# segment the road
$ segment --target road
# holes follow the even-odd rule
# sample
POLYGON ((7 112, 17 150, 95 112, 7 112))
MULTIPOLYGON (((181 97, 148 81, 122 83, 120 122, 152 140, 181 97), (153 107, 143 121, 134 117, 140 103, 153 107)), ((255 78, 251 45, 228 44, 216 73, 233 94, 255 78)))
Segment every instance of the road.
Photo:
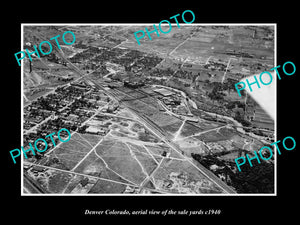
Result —
MULTIPOLYGON (((49 116, 39 123, 38 123, 29 129, 24 131, 24 134, 27 134, 33 131, 41 125, 45 123, 54 117, 55 118, 57 117, 55 116, 51 115, 49 116)), ((60 112, 61 112, 74 103, 76 99, 78 100, 82 97, 80 96, 76 98, 74 98, 74 100, 70 102, 62 108, 57 111, 60 112)), ((50 92, 48 93, 46 94, 50 94, 50 92)), ((54 91, 50 91, 52 92, 54 91)))
MULTIPOLYGON (((81 76, 77 78, 74 80, 64 83, 60 85, 58 85, 50 91, 44 94, 39 96, 40 97, 45 97, 50 94, 53 93, 51 94, 55 93, 56 88, 63 87, 64 86, 74 82, 75 83, 81 79, 89 75, 90 75, 100 69, 101 69, 100 67, 96 69, 87 74, 85 74, 81 73, 81 76)), ((31 103, 37 100, 35 99, 31 100, 27 99, 27 98, 24 93, 23 95, 28 101, 23 105, 26 106, 31 103)), ((111 74, 106 74, 108 75, 112 74, 110 73, 111 74)), ((119 71, 114 71, 117 72, 119 71)))
MULTIPOLYGON (((107 91, 107 94, 121 104, 137 117, 139 118, 141 123, 149 130, 154 134, 157 136, 166 143, 169 147, 175 151, 196 168, 205 176, 220 188, 226 193, 232 193, 230 194, 236 193, 233 189, 229 187, 215 175, 199 163, 195 164, 191 159, 183 154, 182 155, 182 150, 167 137, 164 131, 144 115, 143 115, 134 109, 126 102, 122 102, 120 97, 119 97, 118 93, 114 93, 114 91, 107 91)), ((104 88, 101 85, 97 84, 91 80, 90 81, 92 82, 97 86, 102 89, 104 88)))
POLYGON ((230 127, 229 126, 228 124, 214 128, 206 130, 196 133, 193 134, 189 136, 187 136, 181 139, 180 140, 193 137, 196 136, 202 135, 202 134, 216 130, 218 133, 219 129, 226 127, 230 127))
POLYGON ((126 40, 121 42, 121 43, 113 47, 112 49, 119 47, 119 46, 128 42, 128 38, 126 38, 126 40))
POLYGON ((169 53, 168 54, 169 57, 172 53, 173 55, 173 51, 174 52, 182 45, 192 37, 192 35, 185 40, 179 44, 169 53))
POLYGON ((187 161, 191 164, 197 169, 205 176, 211 181, 224 191, 226 193, 236 193, 234 190, 229 187, 224 183, 210 171, 203 166, 199 163, 195 164, 191 159, 183 154, 182 155, 182 150, 175 144, 161 131, 156 128, 157 125, 155 124, 146 117, 138 114, 134 111, 135 114, 140 118, 140 122, 149 130, 157 136, 167 144, 171 149, 175 151, 187 161))
POLYGON ((222 79, 221 83, 223 84, 225 79, 226 74, 230 64, 230 62, 232 59, 235 60, 239 60, 235 58, 230 58, 229 59, 229 60, 227 64, 227 66, 222 79))
MULTIPOLYGON (((199 163, 197 161, 197 166, 192 159, 182 154, 183 151, 175 144, 169 139, 163 130, 150 120, 147 116, 143 115, 139 112, 132 108, 131 107, 128 103, 123 101, 123 102, 119 103, 121 104, 137 117, 141 120, 138 121, 145 126, 150 131, 157 136, 164 142, 173 150, 176 152, 203 174, 206 177, 222 190, 224 193, 228 193, 232 194, 236 193, 233 189, 229 187, 215 175, 199 163)), ((109 90, 107 94, 119 102, 122 101, 117 93, 112 93, 114 92, 109 90)), ((94 83, 97 87, 98 85, 99 84, 94 83)))
MULTIPOLYGON (((169 147, 175 151, 180 155, 187 161, 197 169, 206 177, 222 190, 225 193, 237 193, 229 187, 210 171, 203 166, 199 163, 195 164, 191 159, 183 154, 181 149, 176 145, 166 136, 165 132, 154 123, 148 118, 144 115, 142 115, 138 112, 130 107, 126 102, 121 102, 122 105, 139 118, 141 123, 149 130, 157 136, 161 138, 169 147)), ((83 73, 65 57, 63 51, 57 49, 55 44, 54 47, 60 56, 67 62, 69 67, 79 73, 84 80, 86 79, 95 84, 95 86, 103 90, 108 95, 119 102, 121 100, 118 95, 118 94, 113 92, 113 90, 109 91, 105 90, 104 87, 90 79, 85 76, 86 74, 83 73)), ((175 48, 169 55, 173 53, 176 49, 185 43, 190 37, 189 37, 175 48)))

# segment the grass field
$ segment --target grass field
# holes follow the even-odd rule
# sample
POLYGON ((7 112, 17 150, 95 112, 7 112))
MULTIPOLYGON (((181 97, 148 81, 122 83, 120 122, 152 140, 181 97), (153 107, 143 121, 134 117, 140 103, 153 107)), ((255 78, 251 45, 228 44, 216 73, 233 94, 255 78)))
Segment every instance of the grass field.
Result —
POLYGON ((88 193, 93 194, 105 194, 122 193, 125 191, 126 187, 126 185, 102 180, 99 179, 96 184, 92 187, 88 193))
POLYGON ((145 147, 149 150, 151 154, 160 156, 165 157, 168 153, 169 155, 169 157, 180 159, 183 159, 183 157, 178 153, 173 150, 169 147, 165 145, 159 145, 153 146, 149 145, 145 145, 145 147))
POLYGON ((181 122, 181 120, 176 118, 176 117, 168 115, 170 114, 160 112, 158 112, 148 117, 159 126, 163 128, 163 127, 171 125, 177 123, 177 124, 181 122))
POLYGON ((87 141, 80 136, 80 134, 76 133, 74 134, 73 134, 70 140, 70 141, 63 143, 60 146, 61 148, 70 150, 71 151, 75 151, 83 153, 85 153, 89 151, 91 147, 87 141))
POLYGON ((179 129, 183 122, 180 120, 177 121, 168 125, 162 127, 163 129, 171 133, 176 133, 179 129))
POLYGON ((109 164, 108 164, 100 158, 93 152, 88 155, 74 171, 78 173, 89 175, 97 177, 111 180, 125 183, 129 183, 127 181, 122 178, 117 174, 114 171, 110 170, 109 164))
POLYGON ((147 115, 152 115, 158 112, 158 109, 143 102, 138 100, 132 100, 134 101, 129 101, 128 104, 136 110, 147 115))
POLYGON ((196 138, 202 141, 207 142, 216 142, 224 140, 228 140, 230 139, 237 134, 235 130, 234 129, 230 129, 226 127, 224 127, 217 130, 213 130, 205 133, 198 136, 193 136, 196 138))
POLYGON ((200 132, 204 130, 204 129, 201 128, 190 123, 186 122, 182 128, 180 134, 183 137, 185 137, 193 135, 200 132))
POLYGON ((138 152, 134 152, 134 154, 139 162, 140 162, 144 170, 147 174, 148 175, 150 175, 154 170, 157 166, 158 165, 150 155, 143 154, 138 152))
POLYGON ((127 144, 130 148, 132 151, 146 154, 149 154, 146 149, 142 146, 131 143, 128 142, 127 144))
POLYGON ((182 139, 181 139, 177 141, 176 142, 184 152, 184 154, 190 157, 191 157, 191 153, 202 154, 206 154, 209 152, 207 146, 206 146, 199 140, 195 138, 191 137, 188 138, 182 139))
POLYGON ((63 143, 58 147, 57 147, 44 159, 39 162, 43 165, 50 166, 57 168, 68 170, 70 170, 89 152, 92 147, 86 140, 82 138, 79 134, 75 133, 71 137, 70 141, 63 143))
POLYGON ((97 155, 101 156, 106 163, 108 167, 125 178, 134 183, 137 184, 141 183, 146 177, 137 161, 135 160, 127 146, 124 143, 115 141, 108 140, 104 140, 101 144, 96 147, 95 151, 97 155))
POLYGON ((155 186, 166 191, 170 191, 176 193, 222 193, 222 190, 205 177, 202 173, 187 161, 171 160, 165 160, 160 167, 156 172, 154 176, 155 186))
POLYGON ((89 134, 80 134, 82 138, 86 140, 88 142, 93 146, 99 142, 103 137, 99 135, 89 134))
POLYGON ((79 183, 84 179, 85 179, 85 177, 81 175, 75 175, 71 181, 70 179, 70 181, 66 187, 65 188, 64 193, 71 193, 76 186, 78 186, 79 183))
POLYGON ((52 193, 58 193, 62 192, 71 179, 75 176, 74 175, 69 173, 65 173, 60 171, 54 171, 48 181, 48 190, 52 193))
POLYGON ((150 97, 146 97, 146 98, 141 99, 141 101, 145 102, 145 103, 150 105, 159 109, 160 108, 162 107, 158 104, 158 103, 156 99, 150 97))
POLYGON ((42 172, 39 172, 34 169, 37 167, 32 167, 28 172, 29 177, 39 184, 41 187, 49 193, 62 193, 63 191, 71 180, 73 180, 76 176, 76 175, 68 173, 69 172, 58 171, 54 169, 46 169, 42 172))

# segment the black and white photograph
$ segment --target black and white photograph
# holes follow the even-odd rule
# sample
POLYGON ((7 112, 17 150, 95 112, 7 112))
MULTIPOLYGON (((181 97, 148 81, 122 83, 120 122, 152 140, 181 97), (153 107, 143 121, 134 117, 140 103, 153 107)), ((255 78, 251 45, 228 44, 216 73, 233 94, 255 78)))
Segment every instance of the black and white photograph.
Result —
MULTIPOLYGON (((275 194, 275 152, 262 151, 266 159, 272 154, 270 160, 252 160, 253 166, 248 164, 242 165, 239 172, 235 159, 241 157, 254 158, 254 151, 275 141, 274 119, 267 112, 264 105, 256 101, 244 90, 239 94, 234 85, 248 76, 266 71, 275 66, 276 26, 272 24, 205 24, 182 24, 179 29, 175 23, 170 25, 160 26, 162 31, 171 30, 168 34, 149 32, 157 27, 152 24, 111 24, 81 25, 55 24, 51 25, 23 24, 23 49, 31 53, 35 51, 34 46, 39 46, 41 50, 22 60, 23 80, 23 148, 28 149, 30 142, 36 149, 29 151, 23 157, 23 194, 80 194, 182 194, 195 195, 250 194, 275 194), (63 128, 68 128, 70 137, 68 142, 61 142, 58 137, 58 131, 63 128), (133 34, 141 30, 150 36, 140 40, 140 46, 133 34), (45 139, 36 142, 40 138, 45 139)), ((274 90, 266 94, 267 100, 275 103, 274 90)), ((68 136, 65 131, 59 134, 68 136)), ((253 93, 257 92, 253 84, 253 93)))
POLYGON ((115 221, 163 224, 179 223, 216 224, 217 220, 224 223, 263 222, 273 223, 281 218, 293 221, 297 216, 297 194, 298 156, 297 145, 298 127, 297 38, 297 6, 286 2, 268 4, 264 2, 198 2, 192 5, 184 2, 161 3, 147 2, 109 2, 82 2, 38 3, 28 2, 5 8, 8 13, 2 14, 3 30, 1 117, 2 121, 2 170, 3 220, 13 222, 20 217, 23 224, 58 223, 114 223, 115 221))

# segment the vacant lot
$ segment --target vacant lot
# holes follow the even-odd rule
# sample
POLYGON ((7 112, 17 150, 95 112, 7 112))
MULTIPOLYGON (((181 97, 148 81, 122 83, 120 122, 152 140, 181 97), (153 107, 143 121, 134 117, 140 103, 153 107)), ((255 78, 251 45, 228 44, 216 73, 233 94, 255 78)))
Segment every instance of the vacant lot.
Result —
POLYGON ((181 122, 182 122, 181 120, 177 118, 166 113, 164 113, 158 112, 148 117, 159 126, 163 128, 163 127, 178 123, 177 124, 177 125, 181 122))
POLYGON ((194 137, 202 141, 207 142, 215 142, 225 140, 229 140, 236 135, 237 135, 237 133, 234 129, 230 129, 226 127, 224 127, 217 130, 213 130, 200 135, 194 137))
POLYGON ((133 101, 128 101, 127 104, 131 107, 138 111, 139 112, 143 113, 147 115, 152 115, 157 113, 158 111, 158 109, 141 101, 137 100, 131 100, 133 101))
POLYGON ((199 140, 195 138, 191 137, 188 138, 180 139, 177 141, 176 142, 184 152, 185 155, 191 157, 191 153, 202 154, 206 154, 209 152, 207 147, 204 143, 199 140))
POLYGON ((149 154, 146 149, 142 146, 131 143, 128 142, 127 144, 132 151, 146 154, 149 154))
MULTIPOLYGON (((80 136, 81 135, 76 133, 74 134, 73 134, 70 140, 70 141, 63 143, 60 146, 60 148, 67 149, 71 151, 75 151, 77 152, 84 153, 88 152, 91 148, 91 147, 87 141, 80 136)), ((54 151, 56 151, 55 149, 54 151)))
POLYGON ((95 185, 90 189, 89 193, 92 194, 104 194, 123 193, 125 190, 127 185, 117 183, 113 182, 111 182, 99 179, 95 185))
POLYGON ((165 160, 160 167, 156 172, 154 176, 155 186, 166 191, 177 193, 222 193, 222 190, 209 180, 194 166, 187 161, 171 160, 165 160))
POLYGON ((93 152, 88 155, 74 171, 79 173, 93 176, 106 179, 120 182, 124 183, 128 183, 127 181, 122 178, 116 173, 112 170, 111 170, 109 166, 105 161, 100 158, 93 152))
POLYGON ((165 145, 159 145, 153 146, 149 145, 145 145, 145 146, 150 152, 152 154, 155 156, 166 157, 168 154, 169 156, 170 157, 179 159, 183 159, 183 157, 178 153, 169 147, 165 145))
POLYGON ((193 135, 200 132, 204 130, 204 129, 201 128, 190 123, 186 122, 182 128, 181 131, 180 135, 183 137, 185 137, 193 135))
POLYGON ((138 152, 134 152, 134 156, 135 155, 137 159, 140 163, 143 168, 143 172, 144 171, 148 174, 146 175, 151 175, 151 174, 155 169, 157 167, 158 163, 155 162, 153 158, 149 155, 143 154, 138 152))
POLYGON ((145 98, 139 99, 145 103, 150 105, 159 109, 160 108, 162 107, 158 104, 157 100, 151 97, 147 97, 145 98))
POLYGON ((71 170, 81 159, 83 159, 86 154, 90 151, 92 147, 91 143, 81 137, 78 133, 74 133, 71 138, 69 142, 63 143, 58 147, 57 147, 46 157, 40 161, 40 164, 53 167, 67 170, 71 170))
POLYGON ((86 140, 87 142, 93 146, 97 144, 102 138, 104 136, 99 135, 89 134, 80 134, 82 138, 86 140))
POLYGON ((183 122, 180 120, 179 120, 174 123, 168 124, 170 125, 163 126, 163 129, 171 133, 176 133, 179 129, 183 122))
POLYGON ((71 180, 75 177, 75 176, 76 175, 65 172, 55 170, 51 169, 46 169, 43 171, 36 171, 35 168, 37 167, 33 167, 28 171, 28 175, 34 180, 44 189, 49 193, 62 193, 63 191, 71 180))
POLYGON ((62 148, 58 147, 60 148, 56 148, 53 152, 50 153, 51 156, 56 157, 59 161, 60 163, 64 164, 64 166, 70 170, 87 154, 85 153, 84 153, 73 151, 69 149, 62 148))
POLYGON ((140 183, 147 177, 143 172, 141 167, 137 161, 136 161, 128 148, 125 144, 121 142, 117 142, 116 140, 110 141, 112 140, 104 140, 101 144, 97 146, 95 150, 96 154, 103 158, 105 161, 107 166, 114 171, 119 174, 123 177, 136 184, 140 183))

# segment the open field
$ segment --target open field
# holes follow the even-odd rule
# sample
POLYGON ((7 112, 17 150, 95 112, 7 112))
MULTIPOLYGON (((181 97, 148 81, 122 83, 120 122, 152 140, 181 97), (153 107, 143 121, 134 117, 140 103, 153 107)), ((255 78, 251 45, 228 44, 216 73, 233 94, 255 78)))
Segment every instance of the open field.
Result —
POLYGON ((173 127, 175 123, 177 127, 181 121, 181 120, 177 118, 166 113, 158 112, 157 113, 150 116, 148 116, 151 120, 159 126, 163 128, 167 126, 173 125, 173 127))
POLYGON ((126 190, 127 185, 122 184, 118 183, 110 182, 105 180, 101 180, 99 179, 96 184, 92 187, 88 193, 93 194, 112 194, 117 193, 115 194, 122 193, 126 190))
POLYGON ((225 127, 226 128, 220 128, 219 130, 215 130, 211 131, 201 134, 198 136, 193 136, 196 138, 202 141, 207 142, 215 142, 224 140, 228 140, 232 138, 236 133, 236 131, 232 129, 229 129, 225 127))
POLYGON ((178 159, 183 159, 183 157, 175 151, 166 145, 158 145, 154 146, 146 145, 145 146, 150 152, 152 154, 155 156, 161 156, 165 157, 167 156, 178 159))
POLYGON ((175 141, 176 145, 177 143, 183 151, 186 156, 191 157, 191 153, 199 154, 204 155, 208 154, 210 152, 207 145, 205 144, 201 141, 195 138, 191 137, 187 138, 181 139, 179 139, 175 141))
POLYGON ((155 186, 163 190, 169 191, 175 193, 222 193, 222 190, 216 186, 204 176, 196 168, 186 161, 172 160, 164 160, 159 169, 158 169, 153 177, 155 182, 155 186))
POLYGON ((145 172, 148 176, 157 168, 158 164, 151 156, 137 152, 132 153, 134 154, 138 162, 139 161, 141 165, 141 167, 143 168, 144 174, 145 172))
POLYGON ((63 143, 58 147, 57 147, 52 151, 43 159, 38 162, 42 165, 49 166, 56 168, 58 168, 68 170, 72 170, 72 169, 80 160, 84 158, 84 157, 91 148, 90 144, 86 140, 81 138, 79 134, 74 133, 71 138, 69 142, 63 143))
POLYGON ((93 146, 97 144, 102 138, 102 136, 100 135, 90 134, 86 133, 84 134, 80 134, 80 137, 90 144, 91 145, 93 146))
POLYGON ((141 46, 137 45, 137 43, 135 39, 131 42, 128 42, 121 46, 123 46, 132 49, 136 49, 143 52, 149 52, 158 54, 160 56, 166 56, 179 44, 184 40, 180 39, 173 39, 171 43, 170 40, 166 38, 157 37, 154 35, 153 34, 153 39, 150 41, 145 38, 146 39, 141 40, 141 46))
POLYGON ((46 192, 51 193, 62 193, 63 191, 71 180, 75 177, 74 175, 66 172, 58 171, 54 169, 44 169, 43 167, 39 167, 35 166, 28 171, 30 178, 37 182, 46 192))
MULTIPOLYGON (((104 114, 99 114, 95 117, 96 118, 88 122, 87 124, 95 128, 102 129, 106 129, 104 130, 109 131, 109 135, 118 138, 122 139, 122 138, 126 139, 127 138, 131 140, 132 141, 136 140, 136 141, 156 143, 160 140, 142 125, 134 120, 133 119, 132 115, 128 115, 132 117, 127 119, 126 119, 122 116, 123 117, 114 116, 116 115, 104 114)), ((93 137, 96 138, 100 136, 98 136, 93 137)))
POLYGON ((136 110, 147 115, 152 115, 158 112, 158 109, 139 100, 132 100, 134 101, 129 101, 128 104, 134 108, 136 110))
POLYGON ((163 126, 162 128, 168 132, 173 133, 177 132, 181 126, 183 122, 184 121, 179 120, 177 121, 176 121, 173 123, 163 126))
POLYGON ((149 154, 147 150, 143 146, 127 142, 126 145, 127 143, 127 145, 132 151, 141 153, 149 155, 147 154, 149 154))
POLYGON ((120 142, 115 142, 117 141, 112 142, 111 140, 106 140, 96 147, 95 152, 98 155, 104 160, 107 166, 133 183, 138 184, 142 182, 146 177, 142 170, 141 166, 133 156, 130 150, 126 145, 120 142))
POLYGON ((156 99, 151 97, 144 97, 146 98, 142 98, 141 101, 145 102, 145 103, 154 107, 157 107, 159 110, 161 107, 158 103, 156 99))
POLYGON ((181 133, 180 131, 180 136, 183 137, 190 136, 200 132, 204 130, 204 129, 194 125, 190 123, 186 122, 182 128, 181 133))
POLYGON ((96 152, 97 151, 93 151, 80 163, 74 171, 75 172, 92 176, 106 179, 124 183, 131 183, 126 180, 118 175, 110 166, 101 156, 100 158, 96 152))

